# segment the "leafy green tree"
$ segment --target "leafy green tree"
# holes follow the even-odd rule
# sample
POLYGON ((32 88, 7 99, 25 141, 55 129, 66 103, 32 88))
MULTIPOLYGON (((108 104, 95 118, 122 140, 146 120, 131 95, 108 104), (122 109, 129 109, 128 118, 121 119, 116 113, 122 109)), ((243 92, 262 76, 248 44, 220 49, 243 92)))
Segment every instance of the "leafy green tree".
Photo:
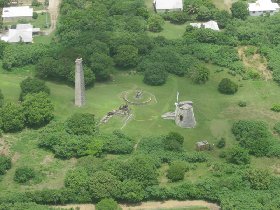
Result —
POLYGON ((2 8, 8 6, 8 5, 10 2, 10 0, 0 0, 0 7, 2 8))
POLYGON ((93 135, 97 130, 96 122, 93 114, 87 113, 75 113, 66 120, 65 125, 65 129, 69 134, 82 135, 93 135))
POLYGON ((229 163, 238 164, 236 165, 249 164, 250 162, 250 156, 248 150, 245 149, 240 147, 235 147, 231 149, 227 152, 227 160, 229 163))
POLYGON ((54 111, 54 107, 50 99, 46 93, 42 92, 34 94, 28 94, 24 99, 23 103, 22 103, 24 115, 25 115, 25 121, 28 126, 33 127, 40 127, 47 124, 48 123, 52 120, 54 116, 53 111, 54 111))
POLYGON ((232 4, 231 11, 233 17, 236 18, 244 20, 249 16, 248 6, 246 2, 241 1, 237 1, 232 4))
POLYGON ((25 119, 22 106, 21 106, 18 104, 10 103, 6 103, 0 110, 0 123, 2 120, 2 125, 0 125, 0 128, 5 132, 14 132, 21 131, 24 127, 24 121, 25 119))
POLYGON ((16 169, 14 177, 14 181, 18 182, 19 183, 25 183, 35 178, 36 174, 33 168, 22 166, 24 167, 20 167, 16 169))
POLYGON ((160 68, 163 64, 159 63, 148 63, 146 66, 147 69, 144 74, 144 80, 143 78, 144 83, 149 84, 147 85, 158 86, 165 84, 166 81, 169 74, 160 68))
POLYGON ((32 19, 37 19, 38 17, 38 13, 37 12, 33 12, 32 19))
POLYGON ((183 149, 184 138, 181 134, 174 132, 170 132, 168 135, 163 138, 163 141, 164 149, 172 151, 182 151, 183 149))
POLYGON ((0 88, 0 109, 4 104, 4 96, 0 88))
POLYGON ((45 82, 35 78, 34 78, 29 77, 25 79, 20 83, 21 91, 19 99, 22 101, 27 94, 32 93, 30 94, 36 93, 43 92, 47 94, 50 94, 50 90, 45 84, 45 82))
POLYGON ((219 28, 223 29, 224 28, 228 25, 231 20, 232 17, 231 16, 228 12, 229 11, 222 10, 221 12, 220 10, 216 12, 214 16, 216 21, 217 21, 219 28))
POLYGON ((252 189, 259 190, 267 190, 269 187, 271 182, 272 176, 269 172, 269 171, 261 169, 250 169, 244 174, 243 179, 246 181, 248 181, 252 189))
POLYGON ((139 202, 143 200, 145 195, 145 192, 142 185, 139 181, 135 180, 124 180, 121 185, 121 195, 122 199, 128 202, 139 202))
POLYGON ((103 199, 97 203, 95 207, 96 209, 97 210, 121 210, 121 208, 118 204, 117 202, 110 198, 105 198, 103 199))
POLYGON ((113 62, 112 58, 105 54, 98 53, 94 53, 90 58, 91 65, 91 69, 94 73, 96 76, 97 81, 106 81, 110 79, 111 77, 110 75, 112 71, 113 62))
POLYGON ((220 92, 224 94, 233 94, 237 92, 238 90, 238 85, 234 82, 228 78, 225 78, 221 80, 218 86, 219 93, 220 92))
POLYGON ((36 76, 42 79, 44 79, 48 78, 49 79, 54 78, 59 75, 56 74, 56 73, 58 66, 59 65, 57 60, 51 57, 42 57, 38 62, 35 67, 35 70, 36 76))
POLYGON ((173 182, 180 181, 178 180, 183 180, 184 178, 184 177, 186 170, 186 163, 182 161, 175 161, 171 163, 167 172, 167 177, 173 182))
POLYGON ((11 162, 11 158, 6 156, 0 155, 0 175, 4 175, 6 172, 6 171, 10 169, 12 164, 11 162))
POLYGON ((89 191, 92 197, 92 200, 99 200, 105 198, 116 198, 120 195, 121 189, 120 190, 121 182, 115 176, 110 173, 106 171, 98 171, 91 176, 89 180, 89 191))
POLYGON ((123 45, 119 47, 118 46, 116 55, 114 55, 114 59, 116 66, 121 67, 127 68, 130 67, 135 67, 137 64, 139 60, 138 49, 135 47, 131 45, 123 45))
POLYGON ((148 26, 148 30, 152 32, 159 32, 163 30, 164 21, 162 17, 159 15, 153 14, 155 15, 152 15, 149 17, 147 22, 148 26))

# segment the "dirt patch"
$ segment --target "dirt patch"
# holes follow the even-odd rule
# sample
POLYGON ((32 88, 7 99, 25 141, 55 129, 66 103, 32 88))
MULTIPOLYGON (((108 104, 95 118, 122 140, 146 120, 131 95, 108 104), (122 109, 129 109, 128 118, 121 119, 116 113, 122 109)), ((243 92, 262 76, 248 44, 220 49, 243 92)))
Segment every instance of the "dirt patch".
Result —
POLYGON ((20 157, 20 153, 16 152, 15 153, 12 158, 12 163, 15 163, 20 157))
POLYGON ((238 53, 241 60, 242 60, 245 67, 250 68, 257 70, 263 79, 267 81, 272 79, 272 75, 271 71, 267 68, 267 60, 259 54, 257 53, 249 57, 246 57, 245 52, 248 48, 249 47, 246 46, 238 48, 238 53))
POLYGON ((10 154, 9 145, 8 146, 7 142, 5 142, 4 138, 0 138, 0 155, 8 156, 10 154))
MULTIPOLYGON (((121 205, 122 209, 125 210, 146 210, 164 208, 168 209, 169 208, 176 208, 193 207, 197 206, 210 208, 208 209, 213 210, 220 210, 220 207, 216 204, 200 200, 189 201, 185 201, 169 200, 170 201, 156 202, 144 202, 139 205, 121 205)), ((78 204, 80 205, 70 204, 72 205, 60 206, 56 206, 54 207, 65 209, 69 208, 73 208, 74 209, 78 207, 81 210, 95 210, 95 206, 92 204, 78 204)))
POLYGON ((53 162, 54 158, 54 157, 50 155, 46 155, 42 162, 40 163, 43 165, 47 165, 53 162))

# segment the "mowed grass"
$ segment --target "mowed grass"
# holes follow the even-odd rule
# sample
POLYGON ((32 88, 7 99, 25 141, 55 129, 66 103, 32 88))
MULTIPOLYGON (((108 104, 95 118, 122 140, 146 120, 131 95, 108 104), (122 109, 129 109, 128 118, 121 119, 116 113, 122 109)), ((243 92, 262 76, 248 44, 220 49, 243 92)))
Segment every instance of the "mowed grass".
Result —
MULTIPOLYGON (((122 129, 127 134, 139 141, 143 136, 158 135, 166 134, 171 131, 177 131, 185 137, 184 147, 188 151, 194 151, 196 141, 207 140, 214 145, 220 137, 226 137, 227 148, 237 143, 231 132, 232 122, 242 119, 264 120, 272 128, 276 122, 280 120, 280 114, 270 111, 272 104, 279 103, 280 87, 272 81, 243 81, 236 77, 232 77, 225 72, 215 73, 215 66, 208 66, 211 70, 210 80, 205 85, 197 85, 193 83, 186 77, 169 76, 166 84, 159 87, 148 86, 144 84, 142 75, 131 75, 125 72, 116 73, 113 80, 107 83, 98 83, 92 88, 86 90, 86 106, 79 108, 74 106, 74 88, 64 84, 49 82, 45 83, 51 90, 51 98, 55 107, 55 120, 64 120, 75 112, 87 112, 95 114, 97 120, 101 119, 106 113, 117 108, 125 103, 121 96, 123 91, 136 90, 147 91, 155 96, 156 102, 141 106, 130 106, 133 117, 124 127, 126 118, 114 117, 106 124, 100 126, 101 132, 111 132, 116 129, 122 129), (161 115, 168 111, 174 111, 177 91, 180 93, 179 100, 190 100, 194 102, 194 112, 197 123, 196 127, 192 129, 184 129, 175 125, 174 121, 161 119, 161 115), (240 85, 239 90, 235 95, 221 95, 217 90, 218 82, 225 77, 230 77, 240 85), (242 108, 237 105, 240 100, 247 101, 247 107, 242 108)), ((38 136, 35 131, 27 130, 21 133, 4 135, 4 139, 11 145, 10 151, 14 160, 12 169, 5 175, 0 183, 0 193, 48 188, 59 188, 63 186, 63 181, 66 171, 75 166, 76 160, 59 160, 53 157, 53 153, 37 148, 38 136), (16 168, 23 165, 27 165, 35 168, 42 174, 42 182, 30 186, 16 184, 12 179, 16 168)), ((20 82, 28 76, 32 75, 33 67, 29 66, 22 70, 8 73, 0 70, 0 88, 5 96, 5 100, 17 102, 20 91, 20 82)), ((275 173, 279 173, 280 161, 276 159, 268 159, 253 158, 253 165, 266 167, 275 173)), ((186 173, 186 179, 194 181, 209 174, 206 164, 198 164, 197 169, 186 173)), ((207 153, 218 161, 219 150, 215 149, 207 153)), ((169 180, 163 180, 163 184, 169 180)))
POLYGON ((186 27, 188 23, 187 23, 180 25, 173 24, 168 21, 165 21, 163 26, 163 30, 161 32, 157 33, 152 32, 148 32, 149 35, 154 37, 157 36, 163 36, 168 39, 180 39, 183 35, 185 31, 186 27))

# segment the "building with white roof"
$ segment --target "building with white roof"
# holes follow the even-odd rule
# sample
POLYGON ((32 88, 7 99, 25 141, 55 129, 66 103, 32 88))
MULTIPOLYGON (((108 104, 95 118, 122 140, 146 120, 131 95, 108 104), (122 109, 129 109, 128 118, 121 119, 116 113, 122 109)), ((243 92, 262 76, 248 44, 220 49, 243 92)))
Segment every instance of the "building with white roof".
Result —
POLYGON ((159 12, 178 11, 182 11, 183 9, 183 0, 154 0, 153 4, 156 11, 159 12))
POLYGON ((204 28, 211 29, 217 31, 219 31, 219 29, 218 25, 216 21, 210 20, 212 21, 210 21, 203 23, 190 23, 191 26, 198 28, 204 28))
POLYGON ((276 3, 274 3, 270 0, 258 0, 254 3, 249 3, 248 5, 248 9, 251 16, 259 16, 264 14, 268 14, 272 15, 277 12, 279 12, 279 8, 280 8, 278 4, 276 3))
POLYGON ((28 6, 22 6, 18 7, 4 7, 2 13, 2 17, 4 22, 15 21, 21 19, 32 19, 33 13, 33 8, 31 8, 28 6))
POLYGON ((16 27, 16 29, 9 29, 8 33, 6 36, 2 36, 1 39, 2 40, 6 42, 14 43, 21 42, 29 43, 33 41, 33 33, 36 33, 40 31, 40 29, 38 28, 32 28, 34 27, 30 24, 18 24, 16 27))

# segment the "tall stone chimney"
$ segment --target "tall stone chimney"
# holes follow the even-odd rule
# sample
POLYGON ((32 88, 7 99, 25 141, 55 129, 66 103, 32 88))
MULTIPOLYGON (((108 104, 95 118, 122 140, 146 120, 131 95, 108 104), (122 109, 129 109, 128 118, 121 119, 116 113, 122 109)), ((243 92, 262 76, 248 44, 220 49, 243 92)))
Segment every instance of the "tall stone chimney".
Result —
POLYGON ((77 58, 75 62, 76 66, 75 64, 75 106, 81 107, 82 106, 85 104, 85 92, 84 75, 82 63, 82 58, 77 58))

